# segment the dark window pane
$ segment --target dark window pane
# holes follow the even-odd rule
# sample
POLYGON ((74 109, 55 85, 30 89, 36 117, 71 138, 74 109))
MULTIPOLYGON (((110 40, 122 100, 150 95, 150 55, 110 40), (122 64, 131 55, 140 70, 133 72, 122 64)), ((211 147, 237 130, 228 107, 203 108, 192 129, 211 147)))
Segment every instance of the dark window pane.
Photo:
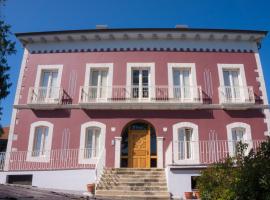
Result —
POLYGON ((157 167, 157 159, 153 158, 151 158, 151 168, 153 168, 157 167))

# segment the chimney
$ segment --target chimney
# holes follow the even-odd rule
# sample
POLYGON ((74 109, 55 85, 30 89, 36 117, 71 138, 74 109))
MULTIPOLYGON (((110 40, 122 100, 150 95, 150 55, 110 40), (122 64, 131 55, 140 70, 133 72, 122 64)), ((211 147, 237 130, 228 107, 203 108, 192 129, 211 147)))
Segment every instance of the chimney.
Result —
POLYGON ((107 29, 108 27, 108 25, 96 25, 96 29, 107 29))
POLYGON ((181 29, 185 29, 189 28, 188 25, 178 24, 174 26, 176 27, 174 28, 181 29))

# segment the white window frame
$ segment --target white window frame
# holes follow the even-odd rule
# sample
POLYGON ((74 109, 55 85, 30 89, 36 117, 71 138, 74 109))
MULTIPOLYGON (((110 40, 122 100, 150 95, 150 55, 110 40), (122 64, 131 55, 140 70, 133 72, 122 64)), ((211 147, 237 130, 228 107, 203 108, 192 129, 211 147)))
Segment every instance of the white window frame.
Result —
POLYGON ((174 89, 173 76, 173 71, 174 69, 178 70, 185 69, 190 69, 191 80, 190 81, 191 85, 190 83, 191 88, 192 86, 191 91, 191 97, 195 97, 198 95, 194 94, 193 95, 193 91, 197 91, 198 90, 193 90, 193 87, 197 87, 196 69, 196 67, 195 63, 169 63, 167 64, 168 70, 168 85, 170 89, 169 90, 169 98, 173 98, 174 96, 173 87, 174 89))
POLYGON ((174 162, 177 164, 198 164, 200 163, 199 158, 199 138, 198 129, 198 125, 195 124, 190 122, 181 122, 173 125, 173 154, 174 162), (178 144, 178 137, 179 129, 181 129, 182 128, 191 128, 192 130, 192 140, 194 144, 192 148, 192 154, 193 154, 191 159, 187 159, 181 160, 178 159, 178 151, 179 153, 178 144), (198 144, 195 143, 197 142, 198 144))
POLYGON ((53 132, 54 125, 51 123, 47 121, 38 121, 33 123, 32 123, 30 127, 30 131, 28 145, 28 149, 26 161, 33 162, 50 162, 50 158, 52 142, 53 132), (34 141, 36 130, 37 127, 39 127, 42 126, 48 127, 48 136, 45 145, 45 153, 44 155, 36 156, 32 156, 34 141))
POLYGON ((155 89, 152 88, 155 87, 155 63, 127 63, 126 80, 126 88, 128 92, 126 92, 126 98, 129 98, 130 91, 128 90, 131 90, 132 80, 132 70, 135 69, 148 69, 149 73, 149 98, 141 98, 144 99, 148 99, 155 98, 155 89))
POLYGON ((61 83, 63 67, 64 66, 60 64, 58 65, 38 65, 37 68, 37 72, 34 86, 36 87, 34 88, 40 87, 40 83, 42 75, 42 72, 48 70, 48 71, 57 70, 58 72, 57 83, 57 87, 60 87, 61 83))
MULTIPOLYGON (((62 76, 63 66, 64 65, 58 64, 56 65, 38 65, 37 68, 37 72, 35 81, 34 86, 36 92, 39 92, 40 84, 42 76, 43 71, 56 71, 58 72, 57 79, 56 88, 57 86, 60 90, 62 76)), ((50 99, 47 99, 46 97, 45 102, 46 102, 50 103, 50 99)), ((58 98, 59 100, 60 96, 59 96, 55 98, 58 98)), ((60 94, 59 92, 58 94, 60 94)))
POLYGON ((100 156, 102 156, 102 154, 105 148, 105 139, 106 129, 106 125, 100 122, 94 121, 90 121, 92 122, 87 122, 81 125, 80 141, 79 158, 79 164, 96 164, 100 156), (85 141, 87 130, 87 129, 91 127, 96 127, 100 128, 99 145, 99 157, 95 157, 87 158, 84 157, 85 141))
MULTIPOLYGON (((246 77, 245 74, 244 65, 242 64, 219 64, 221 63, 217 64, 218 68, 218 73, 220 85, 222 87, 226 86, 225 85, 223 73, 224 70, 239 70, 239 86, 242 87, 247 87, 246 77)), ((243 99, 249 94, 244 94, 240 92, 240 96, 241 94, 243 99)), ((221 104, 222 102, 222 98, 220 93, 219 100, 221 104)))
POLYGON ((107 79, 107 87, 108 85, 107 94, 107 98, 103 100, 108 100, 106 99, 112 97, 112 92, 113 70, 113 63, 87 63, 86 65, 86 69, 84 83, 84 87, 87 88, 90 84, 91 71, 96 69, 99 70, 108 70, 107 79))
POLYGON ((227 132, 228 146, 229 154, 230 156, 234 156, 233 145, 234 145, 233 143, 232 130, 238 128, 243 128, 245 131, 244 136, 244 140, 243 142, 248 144, 248 149, 247 147, 246 153, 248 153, 253 147, 252 137, 251 132, 251 126, 248 124, 241 122, 233 122, 235 123, 231 123, 226 126, 227 132))

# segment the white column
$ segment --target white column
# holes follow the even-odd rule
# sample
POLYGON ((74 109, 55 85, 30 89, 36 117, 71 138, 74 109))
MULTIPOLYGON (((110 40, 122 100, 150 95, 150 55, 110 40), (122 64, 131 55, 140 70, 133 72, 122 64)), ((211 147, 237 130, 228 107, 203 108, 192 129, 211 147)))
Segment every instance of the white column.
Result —
POLYGON ((164 137, 157 137, 157 168, 163 168, 163 145, 164 137))
POLYGON ((115 168, 120 168, 120 164, 121 148, 121 141, 122 137, 115 137, 115 168))

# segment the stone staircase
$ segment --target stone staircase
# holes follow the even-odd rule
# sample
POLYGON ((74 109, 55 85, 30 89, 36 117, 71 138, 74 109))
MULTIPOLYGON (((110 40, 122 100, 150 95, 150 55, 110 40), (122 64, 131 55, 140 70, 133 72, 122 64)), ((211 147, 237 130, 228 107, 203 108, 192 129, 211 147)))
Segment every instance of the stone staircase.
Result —
POLYGON ((143 200, 169 200, 170 196, 167 190, 167 186, 165 174, 164 169, 143 169, 121 168, 116 169, 112 168, 113 169, 105 169, 103 174, 97 186, 96 191, 96 199, 108 199, 143 200))

